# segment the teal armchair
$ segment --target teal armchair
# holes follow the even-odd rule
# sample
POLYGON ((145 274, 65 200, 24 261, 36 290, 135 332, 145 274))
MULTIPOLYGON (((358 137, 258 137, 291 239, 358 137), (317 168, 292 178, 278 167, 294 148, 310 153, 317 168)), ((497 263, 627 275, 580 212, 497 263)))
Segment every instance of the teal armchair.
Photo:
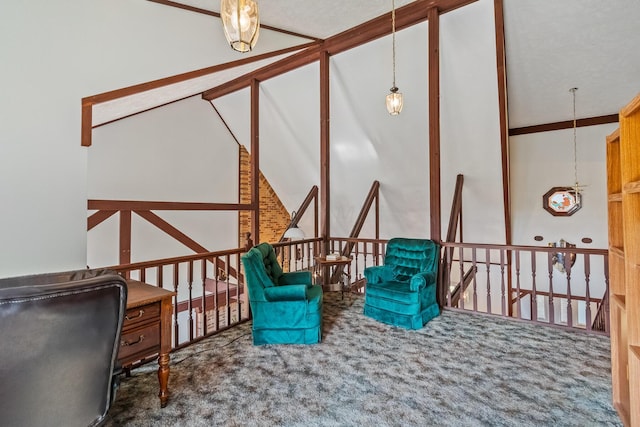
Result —
POLYGON ((381 322, 408 329, 420 329, 430 320, 440 314, 440 310, 436 297, 436 291, 437 273, 440 255, 439 245, 431 240, 395 238, 388 242, 384 261, 384 265, 369 267, 364 270, 366 280, 364 314, 381 322))
POLYGON ((273 247, 267 243, 261 243, 248 251, 241 259, 243 264, 253 322, 252 331, 254 345, 271 344, 312 344, 320 342, 322 329, 322 307, 323 297, 322 286, 312 285, 312 277, 310 271, 303 271, 284 273, 278 263, 273 247))

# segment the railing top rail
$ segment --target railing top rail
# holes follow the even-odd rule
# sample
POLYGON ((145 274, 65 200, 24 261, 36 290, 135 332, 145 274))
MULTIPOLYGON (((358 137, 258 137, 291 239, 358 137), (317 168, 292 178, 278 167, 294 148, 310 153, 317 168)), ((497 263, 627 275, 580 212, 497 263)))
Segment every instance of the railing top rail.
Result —
POLYGON ((284 247, 287 246, 291 246, 309 243, 318 242, 322 241, 322 238, 318 237, 313 238, 291 241, 286 241, 270 243, 274 248, 284 247))
POLYGON ((329 240, 343 241, 350 242, 379 243, 387 243, 389 239, 372 239, 352 237, 330 237, 329 240))
POLYGON ((120 264, 106 268, 117 271, 132 270, 155 267, 162 265, 168 265, 205 259, 225 257, 226 256, 240 254, 246 251, 245 247, 244 248, 231 249, 220 251, 201 253, 190 255, 145 261, 127 264, 120 264))
POLYGON ((567 253, 576 253, 600 255, 608 255, 608 249, 597 249, 577 247, 563 247, 541 246, 513 245, 507 245, 493 244, 449 242, 443 242, 440 244, 444 247, 474 248, 487 249, 512 250, 525 251, 549 252, 552 253, 560 252, 567 253))

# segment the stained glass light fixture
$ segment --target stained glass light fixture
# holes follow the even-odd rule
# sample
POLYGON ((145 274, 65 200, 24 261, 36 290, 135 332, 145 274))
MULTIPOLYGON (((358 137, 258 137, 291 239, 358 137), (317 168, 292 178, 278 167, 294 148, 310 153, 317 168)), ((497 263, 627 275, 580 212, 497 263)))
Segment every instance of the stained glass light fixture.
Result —
POLYGON ((226 38, 233 50, 241 52, 246 52, 251 51, 256 44, 259 36, 259 14, 257 2, 250 0, 221 0, 220 13, 226 38))

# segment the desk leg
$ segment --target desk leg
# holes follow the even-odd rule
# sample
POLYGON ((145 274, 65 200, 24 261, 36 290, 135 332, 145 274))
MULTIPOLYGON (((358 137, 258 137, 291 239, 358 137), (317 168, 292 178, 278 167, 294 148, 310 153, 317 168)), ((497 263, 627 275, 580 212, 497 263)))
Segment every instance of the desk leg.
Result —
POLYGON ((168 400, 169 393, 168 392, 168 382, 170 369, 169 366, 169 354, 165 353, 159 354, 158 364, 159 362, 158 377, 160 389, 158 395, 163 409, 166 405, 168 400))
POLYGON ((163 299, 161 305, 161 316, 160 341, 161 339, 158 361, 159 366, 158 373, 159 387, 160 385, 159 396, 162 409, 167 405, 169 394, 168 387, 168 383, 170 368, 169 368, 171 345, 171 320, 172 308, 171 304, 172 298, 168 297, 163 299))

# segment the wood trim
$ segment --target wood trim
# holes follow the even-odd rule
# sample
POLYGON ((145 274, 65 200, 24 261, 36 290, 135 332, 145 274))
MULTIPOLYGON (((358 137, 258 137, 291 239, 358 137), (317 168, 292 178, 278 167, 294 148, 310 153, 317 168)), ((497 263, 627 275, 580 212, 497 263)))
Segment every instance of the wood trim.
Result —
MULTIPOLYGON (((526 134, 554 131, 573 128, 573 120, 564 121, 517 128, 509 129, 509 136, 514 136, 526 134)), ((582 127, 606 124, 615 123, 619 122, 619 114, 611 114, 600 116, 580 119, 576 120, 576 127, 582 127)))
POLYGON ((112 216, 118 211, 116 210, 101 210, 97 212, 88 217, 87 222, 87 232, 93 228, 112 216))
POLYGON ((259 61, 306 48, 312 46, 317 45, 317 42, 310 42, 266 53, 247 57, 237 60, 176 75, 111 91, 83 98, 82 102, 93 105, 151 90, 218 72, 259 61))
POLYGON ((173 238, 187 247, 197 253, 205 253, 210 251, 183 233, 153 212, 146 210, 134 210, 135 213, 173 238))
POLYGON ((81 146, 91 146, 92 142, 92 104, 83 100, 82 99, 81 106, 81 146))
POLYGON ((432 240, 439 243, 441 240, 441 187, 440 164, 440 75, 439 52, 439 16, 437 8, 433 7, 428 10, 428 17, 429 21, 428 30, 428 60, 429 118, 429 164, 430 186, 430 235, 432 240))
POLYGON ((320 80, 319 84, 320 88, 320 202, 321 206, 320 223, 321 229, 320 233, 323 240, 321 256, 325 256, 329 247, 330 225, 330 55, 325 51, 320 54, 320 80))
POLYGON ((252 215, 252 231, 253 241, 257 243, 260 242, 259 229, 259 180, 260 176, 259 159, 259 96, 260 86, 258 81, 254 79, 251 83, 251 106, 250 113, 251 139, 250 144, 251 148, 250 159, 251 181, 251 202, 253 214, 252 215))
POLYGON ((119 248, 119 264, 127 264, 131 263, 131 211, 127 210, 123 211, 120 211, 120 225, 119 248))
MULTIPOLYGON (((351 49, 384 36, 391 34, 391 28, 388 24, 391 20, 391 11, 360 25, 328 38, 314 47, 310 47, 305 51, 269 65, 262 69, 251 72, 232 81, 203 92, 203 98, 210 100, 231 93, 249 86, 253 78, 263 81, 316 61, 320 59, 320 52, 327 52, 332 55, 351 49)), ((476 0, 418 0, 396 10, 396 29, 400 30, 424 21, 428 19, 428 10, 433 7, 441 14, 475 2, 476 0)))
POLYGON ((508 129, 507 98, 508 100, 507 81, 506 58, 504 23, 504 17, 503 0, 494 0, 495 27, 496 39, 496 55, 498 87, 498 98, 500 129, 500 138, 502 169, 503 203, 505 227, 505 244, 512 244, 511 212, 510 205, 510 159, 508 129))
POLYGON ((88 201, 88 210, 173 210, 196 211, 214 211, 225 210, 229 211, 240 210, 252 210, 252 204, 215 203, 183 202, 138 201, 108 200, 100 200, 92 199, 88 201))
MULTIPOLYGON (((147 1, 190 11, 203 14, 220 18, 220 13, 204 9, 175 2, 168 0, 147 0, 147 1)), ((260 29, 269 30, 285 34, 308 39, 316 41, 323 40, 316 37, 303 34, 291 31, 268 25, 260 23, 260 29)))
POLYGON ((255 79, 260 81, 264 81, 287 72, 319 60, 321 49, 321 44, 315 44, 305 48, 302 52, 299 52, 281 60, 239 77, 214 88, 207 90, 202 93, 202 98, 210 101, 228 94, 232 93, 250 86, 252 81, 255 79))

